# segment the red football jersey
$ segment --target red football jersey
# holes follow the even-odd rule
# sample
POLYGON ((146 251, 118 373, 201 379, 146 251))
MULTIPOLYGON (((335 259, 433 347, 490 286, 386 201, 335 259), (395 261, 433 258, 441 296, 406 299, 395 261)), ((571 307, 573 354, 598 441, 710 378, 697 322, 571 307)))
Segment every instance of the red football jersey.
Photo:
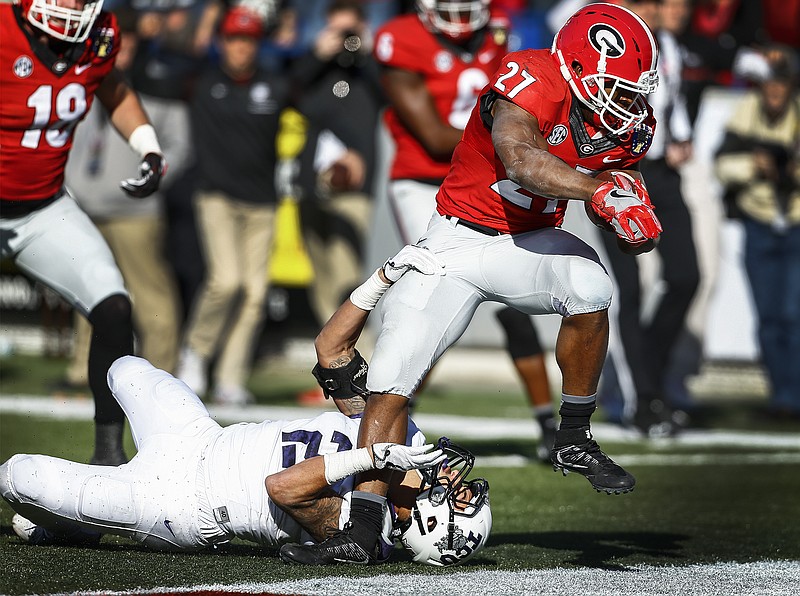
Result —
MULTIPOLYGON (((457 46, 443 42, 435 35, 427 30, 416 14, 403 15, 390 20, 377 32, 374 54, 380 64, 417 73, 423 78, 441 119, 457 129, 464 129, 479 93, 490 81, 490 77, 497 69, 507 50, 507 18, 498 13, 492 13, 482 44, 471 54, 459 52, 457 46)), ((404 179, 442 180, 449 170, 450 158, 434 159, 401 122, 395 110, 390 107, 385 112, 385 122, 396 144, 396 155, 390 173, 390 179, 404 179)))
POLYGON ((536 117, 552 154, 583 173, 593 174, 602 170, 631 168, 648 150, 655 130, 655 120, 648 104, 648 118, 630 133, 620 137, 613 137, 585 122, 580 111, 581 104, 572 94, 549 50, 527 50, 508 54, 489 85, 483 91, 453 156, 450 170, 436 197, 439 214, 454 216, 482 224, 506 233, 518 233, 562 224, 568 201, 543 198, 508 180, 503 164, 494 151, 490 128, 484 120, 490 122, 491 93, 502 96, 536 117))
POLYGON ((99 15, 87 41, 69 55, 56 56, 37 41, 38 31, 30 39, 18 21, 16 6, 4 4, 0 6, 0 86, 3 95, 0 105, 0 198, 7 200, 36 200, 48 198, 57 193, 63 184, 65 164, 72 145, 73 130, 89 111, 97 88, 113 66, 119 46, 119 32, 114 14, 104 12, 99 15))

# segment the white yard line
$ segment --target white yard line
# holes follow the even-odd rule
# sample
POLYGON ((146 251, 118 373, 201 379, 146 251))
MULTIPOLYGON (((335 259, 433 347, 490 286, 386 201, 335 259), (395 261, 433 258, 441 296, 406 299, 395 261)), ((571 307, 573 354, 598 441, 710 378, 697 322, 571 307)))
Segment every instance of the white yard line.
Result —
MULTIPOLYGON (((531 419, 484 418, 435 414, 420 414, 414 416, 415 423, 429 436, 467 437, 473 439, 538 439, 540 434, 539 426, 531 419)), ((800 433, 771 433, 747 431, 715 430, 687 430, 676 438, 651 440, 649 444, 658 447, 678 445, 683 446, 731 446, 743 448, 800 449, 800 433)), ((75 419, 90 420, 94 415, 94 402, 88 398, 17 395, 0 396, 0 413, 10 413, 59 419, 75 419)), ((244 407, 218 406, 212 404, 207 407, 211 415, 222 424, 228 424, 233 422, 309 418, 332 408, 298 407, 276 407, 261 405, 244 407)), ((602 441, 633 442, 638 443, 642 440, 638 432, 608 423, 595 423, 592 428, 595 438, 602 441)), ((661 461, 665 456, 654 454, 650 456, 661 461)), ((675 455, 675 459, 682 459, 687 456, 675 455)))
POLYGON ((382 574, 361 578, 328 577, 265 583, 223 584, 117 592, 75 592, 71 594, 100 595, 189 594, 193 593, 264 594, 289 594, 311 596, 369 596, 435 594, 447 594, 451 596, 472 596, 479 594, 494 596, 528 596, 534 594, 541 596, 575 594, 583 596, 612 595, 679 595, 728 596, 735 595, 762 596, 796 596, 800 578, 800 563, 787 561, 767 561, 750 563, 719 563, 710 565, 668 566, 637 565, 618 570, 606 570, 594 568, 566 568, 513 571, 455 571, 438 575, 404 574, 382 574))

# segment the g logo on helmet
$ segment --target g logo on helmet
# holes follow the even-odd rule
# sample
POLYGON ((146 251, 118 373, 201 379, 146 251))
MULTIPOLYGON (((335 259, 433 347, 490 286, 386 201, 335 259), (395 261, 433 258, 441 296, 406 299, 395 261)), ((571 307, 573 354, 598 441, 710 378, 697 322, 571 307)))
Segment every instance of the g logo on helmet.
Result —
POLYGON ((594 49, 601 53, 605 50, 605 55, 610 58, 620 58, 625 52, 626 47, 623 36, 614 28, 607 24, 601 23, 596 23, 589 28, 588 37, 590 42, 594 49))

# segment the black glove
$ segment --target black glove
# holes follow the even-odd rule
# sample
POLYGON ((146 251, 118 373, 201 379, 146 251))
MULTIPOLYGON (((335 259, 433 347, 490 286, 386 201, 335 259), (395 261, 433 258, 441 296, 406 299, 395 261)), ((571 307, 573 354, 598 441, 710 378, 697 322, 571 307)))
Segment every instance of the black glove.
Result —
POLYGON ((139 167, 139 177, 123 180, 120 184, 121 188, 130 196, 136 198, 145 198, 158 190, 161 178, 166 171, 167 164, 164 156, 156 153, 148 153, 144 157, 139 167))

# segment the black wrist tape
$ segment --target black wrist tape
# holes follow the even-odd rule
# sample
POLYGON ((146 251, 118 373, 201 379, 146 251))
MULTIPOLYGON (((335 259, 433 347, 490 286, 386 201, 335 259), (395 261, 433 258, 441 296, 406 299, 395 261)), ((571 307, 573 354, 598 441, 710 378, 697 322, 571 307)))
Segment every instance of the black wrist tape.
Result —
POLYGON ((312 374, 320 385, 326 398, 343 399, 349 398, 359 395, 365 397, 369 394, 366 389, 366 383, 368 367, 367 363, 356 349, 355 355, 351 362, 340 368, 326 368, 317 363, 312 370, 312 374))

